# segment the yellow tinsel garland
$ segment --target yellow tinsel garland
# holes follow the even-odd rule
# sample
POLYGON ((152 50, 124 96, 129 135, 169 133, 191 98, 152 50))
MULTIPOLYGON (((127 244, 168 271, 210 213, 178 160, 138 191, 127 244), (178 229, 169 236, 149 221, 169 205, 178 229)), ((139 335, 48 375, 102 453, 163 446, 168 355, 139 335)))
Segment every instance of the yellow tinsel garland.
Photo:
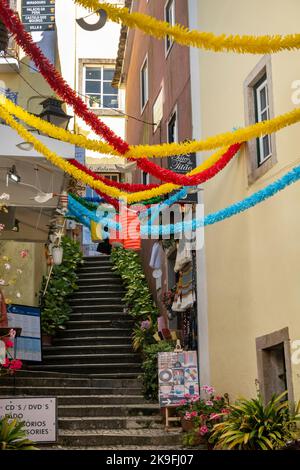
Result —
MULTIPOLYGON (((181 187, 177 185, 169 183, 164 184, 157 188, 152 189, 129 194, 116 188, 109 186, 98 180, 94 180, 93 177, 78 169, 51 150, 30 133, 23 125, 16 121, 9 112, 5 109, 3 105, 0 105, 0 117, 6 121, 8 125, 16 131, 24 141, 31 142, 37 152, 45 156, 45 158, 65 172, 69 174, 79 181, 112 197, 126 200, 126 202, 130 204, 146 200, 172 192, 172 191, 181 187)), ((221 149, 213 155, 197 168, 190 172, 189 175, 195 174, 208 168, 218 161, 226 150, 227 149, 221 149)))
MULTIPOLYGON (((214 149, 222 147, 228 147, 236 143, 242 143, 258 137, 276 132, 300 121, 300 109, 294 109, 294 110, 266 121, 254 124, 244 128, 210 137, 202 141, 192 141, 181 143, 177 143, 154 145, 145 145, 131 146, 129 151, 122 157, 131 158, 136 158, 155 157, 160 158, 214 149)), ((52 137, 96 152, 107 153, 120 156, 114 149, 107 144, 103 142, 91 139, 71 133, 46 122, 39 118, 30 114, 22 108, 14 104, 2 95, 0 95, 0 102, 7 111, 20 119, 30 126, 35 128, 52 137)), ((204 168, 199 169, 199 172, 209 167, 214 163, 204 168)))
POLYGON ((107 14, 109 19, 115 22, 124 24, 130 28, 138 28, 146 34, 159 39, 169 36, 176 42, 182 45, 196 47, 217 52, 231 51, 238 53, 264 54, 278 52, 286 50, 300 49, 300 34, 252 36, 254 35, 216 35, 212 33, 195 30, 190 30, 182 25, 178 24, 172 26, 168 22, 162 21, 148 15, 137 12, 130 12, 128 8, 121 8, 106 2, 101 2, 97 0, 73 0, 78 4, 86 8, 96 11, 102 8, 107 14))

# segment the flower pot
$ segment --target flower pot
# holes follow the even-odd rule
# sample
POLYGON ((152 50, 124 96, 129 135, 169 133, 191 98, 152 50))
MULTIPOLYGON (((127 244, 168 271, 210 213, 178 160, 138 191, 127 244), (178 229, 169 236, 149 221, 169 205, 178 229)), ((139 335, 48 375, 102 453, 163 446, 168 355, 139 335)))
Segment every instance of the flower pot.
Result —
POLYGON ((53 336, 51 335, 46 334, 42 334, 42 345, 45 346, 51 346, 52 344, 53 336))
POLYGON ((188 420, 183 417, 181 419, 181 423, 182 429, 184 432, 188 432, 193 430, 194 429, 194 425, 193 420, 188 420))

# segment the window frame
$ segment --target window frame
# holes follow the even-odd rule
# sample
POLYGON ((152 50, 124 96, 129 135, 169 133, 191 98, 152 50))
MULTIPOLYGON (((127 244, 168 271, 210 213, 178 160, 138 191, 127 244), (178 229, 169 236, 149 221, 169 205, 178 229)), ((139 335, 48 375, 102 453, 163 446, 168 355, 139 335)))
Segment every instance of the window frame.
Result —
POLYGON ((177 142, 178 144, 179 136, 178 131, 179 133, 178 124, 178 112, 177 105, 173 110, 167 122, 167 135, 168 143, 170 143, 177 142), (171 142, 169 136, 170 138, 169 130, 170 124, 172 121, 174 117, 175 115, 175 140, 172 142, 171 142))
POLYGON ((148 55, 147 53, 140 69, 140 101, 141 115, 142 115, 148 103, 149 99, 149 68, 148 55), (143 83, 144 77, 143 72, 146 68, 146 74, 145 76, 146 78, 145 87, 143 83), (144 102, 143 87, 145 90, 145 100, 144 102))
MULTIPOLYGON (((260 81, 254 86, 255 102, 256 122, 263 122, 262 114, 267 113, 267 119, 270 119, 270 112, 269 93, 267 76, 265 74, 260 81), (266 98, 266 106, 262 109, 261 96, 261 91, 265 88, 266 92, 265 94, 266 98)), ((271 137, 268 133, 268 135, 259 137, 257 138, 258 160, 258 166, 260 166, 267 160, 272 156, 272 146, 271 137), (269 154, 266 156, 264 156, 264 139, 266 136, 268 140, 269 150, 269 154)))
POLYGON ((114 66, 107 64, 85 64, 83 67, 83 87, 84 93, 83 93, 86 97, 93 96, 99 96, 100 102, 100 107, 94 107, 87 104, 90 109, 103 110, 107 109, 112 110, 116 110, 120 109, 120 105, 119 101, 120 99, 118 90, 116 90, 116 95, 109 94, 104 92, 104 83, 112 83, 107 80, 104 80, 104 70, 114 70, 114 66), (95 82, 100 83, 100 93, 91 93, 87 92, 87 82, 95 82), (116 107, 109 106, 104 106, 104 96, 116 96, 118 102, 116 107), (100 69, 100 79, 88 79, 87 76, 88 69, 100 69))
MULTIPOLYGON (((164 8, 164 20, 170 24, 171 26, 175 26, 176 23, 175 18, 175 0, 167 0, 167 1, 164 8), (172 17, 172 22, 168 21, 169 11, 171 11, 172 17)), ((174 43, 174 40, 172 39, 168 36, 166 36, 165 41, 165 57, 167 58, 171 50, 174 43)))
MULTIPOLYGON (((264 77, 266 77, 266 81, 268 93, 268 118, 272 118, 274 115, 273 90, 271 56, 266 54, 258 63, 250 73, 244 83, 245 120, 246 127, 261 121, 258 121, 256 99, 257 101, 256 90, 264 81, 264 77)), ((262 146, 262 140, 264 136, 250 141, 245 145, 245 151, 247 159, 248 171, 248 183, 252 184, 270 170, 277 162, 276 139, 275 133, 269 136, 269 141, 271 153, 268 157, 261 159, 260 150, 262 146)))

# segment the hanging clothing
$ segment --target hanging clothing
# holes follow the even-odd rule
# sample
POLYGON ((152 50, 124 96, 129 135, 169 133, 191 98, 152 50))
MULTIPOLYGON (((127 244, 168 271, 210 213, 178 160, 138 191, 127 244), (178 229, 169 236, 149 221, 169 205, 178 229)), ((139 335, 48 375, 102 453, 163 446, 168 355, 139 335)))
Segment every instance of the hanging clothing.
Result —
POLYGON ((179 280, 178 282, 173 304, 172 305, 172 310, 176 312, 183 312, 192 307, 196 300, 195 292, 193 284, 193 270, 191 266, 189 266, 186 271, 181 271, 179 276, 179 280))
POLYGON ((178 243, 176 260, 175 264, 174 271, 177 272, 181 271, 187 264, 192 262, 192 252, 191 247, 189 242, 187 242, 183 237, 178 243))
POLYGON ((161 246, 159 242, 155 242, 152 248, 151 256, 150 260, 149 265, 152 269, 161 269, 162 259, 162 251, 161 246))

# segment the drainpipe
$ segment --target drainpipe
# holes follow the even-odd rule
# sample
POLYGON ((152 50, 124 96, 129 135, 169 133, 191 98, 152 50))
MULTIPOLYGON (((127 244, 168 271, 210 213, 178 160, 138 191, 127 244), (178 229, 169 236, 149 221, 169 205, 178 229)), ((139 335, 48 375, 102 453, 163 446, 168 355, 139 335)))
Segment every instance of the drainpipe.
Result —
MULTIPOLYGON (((198 365, 201 385, 210 383, 209 339, 208 318, 207 294, 206 271, 205 248, 204 243, 202 249, 196 250, 197 278, 196 277, 197 289, 197 330, 198 344, 198 365)), ((199 49, 190 47, 190 54, 191 89, 192 103, 192 123, 193 133, 192 138, 196 140, 201 140, 202 136, 201 129, 201 106, 200 83, 201 78, 200 69, 200 53, 199 49)), ((199 29, 198 18, 198 2, 194 0, 188 0, 189 24, 189 29, 199 29)), ((198 196, 198 203, 204 204, 204 191, 199 191, 198 196)), ((200 165, 202 161, 201 155, 197 153, 197 165, 200 165)))

